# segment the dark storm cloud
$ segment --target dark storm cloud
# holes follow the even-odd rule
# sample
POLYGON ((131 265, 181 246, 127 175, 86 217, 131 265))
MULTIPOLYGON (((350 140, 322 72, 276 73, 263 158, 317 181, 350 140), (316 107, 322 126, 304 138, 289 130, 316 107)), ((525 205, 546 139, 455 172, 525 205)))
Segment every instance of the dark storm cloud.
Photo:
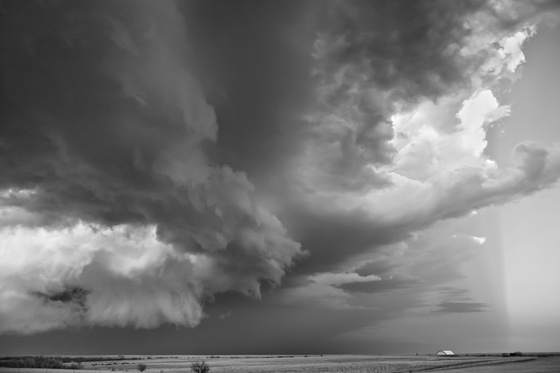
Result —
MULTIPOLYGON (((265 2, 236 3, 187 3, 183 5, 194 41, 205 52, 198 56, 198 68, 220 119, 220 155, 255 178, 270 177, 271 169, 281 181, 282 166, 297 166, 298 161, 293 159, 314 144, 316 137, 340 143, 341 158, 328 158, 317 165, 331 185, 359 190, 374 185, 388 185, 386 178, 362 170, 368 163, 389 162, 394 151, 387 143, 393 136, 389 120, 393 103, 399 100, 415 101, 421 97, 435 98, 465 83, 465 77, 471 73, 463 67, 475 68, 453 51, 446 50, 453 43, 459 44, 472 30, 465 28, 462 21, 484 6, 484 2, 462 2, 457 5, 396 2, 265 2), (360 128, 354 131, 325 125, 332 109, 343 111, 343 116, 356 122, 360 128), (317 108, 326 110, 317 117, 317 108)), ((320 148, 310 148, 320 153, 320 148)))
POLYGON ((6 1, 2 3, 2 124, 0 128, 0 182, 4 244, 19 248, 10 255, 35 252, 37 257, 45 256, 43 266, 36 269, 45 276, 23 278, 16 268, 3 273, 2 281, 12 292, 3 292, 2 330, 33 332, 72 324, 67 316, 77 313, 65 299, 66 288, 83 288, 87 312, 83 322, 91 324, 154 327, 166 322, 195 326, 202 318, 202 302, 217 292, 232 290, 259 297, 261 280, 277 284, 294 257, 301 253, 299 245, 288 237, 279 220, 256 202, 254 187, 245 174, 208 158, 219 131, 215 111, 208 103, 200 83, 193 74, 193 56, 184 19, 174 2, 129 1, 92 3, 83 1, 33 2, 6 1), (42 247, 33 230, 38 227, 47 228, 42 247), (57 256, 48 256, 47 250, 68 251, 66 261, 57 256), (28 294, 47 294, 44 307, 28 294), (26 307, 28 313, 16 315, 13 310, 26 307), (36 318, 26 324, 26 317, 36 318))
MULTIPOLYGON (((164 115, 156 112, 164 108, 150 110, 138 101, 139 97, 125 91, 121 79, 136 68, 123 69, 126 58, 133 63, 137 51, 124 26, 115 15, 99 6, 82 2, 68 2, 45 4, 30 2, 3 2, 6 21, 3 25, 5 59, 2 63, 3 89, 6 98, 3 102, 2 153, 3 188, 42 188, 42 192, 33 204, 41 211, 63 210, 61 215, 90 214, 92 218, 111 224, 143 219, 141 211, 131 211, 123 205, 131 202, 131 195, 121 195, 122 202, 112 200, 111 189, 129 188, 133 191, 149 192, 158 189, 158 183, 145 168, 155 161, 157 149, 162 146, 171 147, 179 138, 188 137, 196 144, 213 134, 197 133, 192 123, 185 127, 180 124, 180 108, 168 107, 178 112, 164 115)), ((127 12, 130 3, 112 7, 114 12, 127 12)), ((201 111, 211 115, 212 111, 201 103, 201 111)), ((150 77, 139 77, 140 81, 148 86, 150 77)), ((215 132, 215 124, 209 123, 210 132, 215 132)), ((147 19, 140 18, 137 23, 148 23, 147 19)), ((165 97, 156 97, 152 99, 164 101, 165 97)))
MULTIPOLYGON (((381 90, 391 91, 391 96, 388 101, 395 102, 398 97, 414 101, 423 96, 436 98, 453 89, 464 85, 471 70, 473 61, 459 56, 459 50, 466 38, 474 32, 467 20, 481 10, 491 11, 486 1, 460 1, 453 3, 437 1, 411 2, 400 0, 387 2, 356 1, 352 2, 332 2, 329 6, 325 32, 318 41, 318 53, 325 57, 323 79, 329 79, 327 72, 337 72, 346 67, 349 63, 356 64, 359 69, 347 72, 361 75, 365 83, 381 90)), ((328 97, 335 101, 354 95, 348 90, 352 87, 337 85, 338 91, 328 97)), ((371 110, 372 115, 379 111, 378 107, 371 110)), ((334 84, 335 76, 330 76, 334 84)))
POLYGON ((312 57, 309 53, 315 38, 318 2, 284 1, 240 1, 184 2, 179 4, 186 17, 192 42, 199 52, 194 57, 194 66, 210 101, 216 110, 220 127, 214 156, 235 167, 246 171, 252 179, 262 183, 270 182, 276 178, 302 150, 302 136, 305 130, 302 115, 313 98, 313 82, 310 72, 312 57))
MULTIPOLYGON (((315 338, 358 328, 422 303, 416 298, 447 281, 460 279, 459 265, 473 257, 472 246, 481 241, 462 236, 455 240, 450 232, 435 234, 422 232, 440 220, 463 216, 486 206, 505 203, 553 185, 560 174, 559 150, 525 142, 514 149, 515 166, 503 170, 484 157, 486 127, 509 112, 498 104, 491 92, 497 81, 515 80, 515 68, 522 62, 520 45, 534 31, 522 29, 516 56, 506 50, 504 41, 517 26, 492 3, 479 1, 384 1, 314 2, 284 1, 100 2, 64 1, 51 3, 4 1, 2 5, 2 107, 0 134, 0 201, 5 209, 0 221, 23 256, 37 256, 53 267, 47 285, 39 277, 44 266, 34 262, 5 272, 4 282, 21 294, 46 294, 18 300, 12 309, 0 309, 0 319, 27 333, 74 325, 76 318, 92 325, 154 327, 167 323, 193 326, 203 318, 202 302, 210 302, 211 315, 232 315, 224 319, 237 334, 249 333, 254 347, 274 333, 287 352, 293 325, 311 324, 312 331, 302 337, 309 346, 315 338), (276 287, 294 261, 296 265, 279 292, 264 297, 254 314, 228 297, 230 291, 257 296, 276 287), (66 302, 68 289, 86 289, 87 314, 66 302), (330 331, 324 325, 335 324, 343 309, 359 316, 330 331), (375 297, 377 309, 360 303, 367 296, 375 297), (455 114, 463 107, 473 107, 462 119, 455 114), (36 228, 46 228, 43 246, 36 228), (478 114, 477 99, 487 106, 478 114), (31 311, 13 318, 19 308, 31 311), (49 256, 51 247, 61 255, 49 256)), ((441 299, 440 310, 478 309, 482 304, 458 299, 441 299)))

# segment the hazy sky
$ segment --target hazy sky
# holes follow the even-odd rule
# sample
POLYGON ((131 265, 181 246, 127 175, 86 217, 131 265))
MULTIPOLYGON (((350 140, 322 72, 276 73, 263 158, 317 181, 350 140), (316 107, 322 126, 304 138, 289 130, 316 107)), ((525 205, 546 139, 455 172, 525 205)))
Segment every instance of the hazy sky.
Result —
POLYGON ((560 351, 560 257, 558 231, 560 216, 560 125, 557 112, 560 101, 560 1, 88 1, 0 1, 1 28, 0 221, 0 354, 432 353, 443 348, 459 352, 560 351))

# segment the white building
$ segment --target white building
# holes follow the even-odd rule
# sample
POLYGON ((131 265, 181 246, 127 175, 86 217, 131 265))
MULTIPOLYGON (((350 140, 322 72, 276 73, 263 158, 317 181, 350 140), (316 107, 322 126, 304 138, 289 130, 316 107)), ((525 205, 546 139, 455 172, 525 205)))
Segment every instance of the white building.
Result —
POLYGON ((439 350, 437 353, 438 356, 453 356, 455 355, 453 351, 449 350, 439 350))

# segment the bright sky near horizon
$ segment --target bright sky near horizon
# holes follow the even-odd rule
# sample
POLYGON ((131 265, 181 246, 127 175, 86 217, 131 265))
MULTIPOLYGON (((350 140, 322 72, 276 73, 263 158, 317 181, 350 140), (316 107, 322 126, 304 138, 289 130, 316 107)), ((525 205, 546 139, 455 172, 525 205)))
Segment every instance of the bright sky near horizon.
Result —
POLYGON ((443 348, 461 352, 560 351, 560 238, 560 125, 557 112, 560 101, 560 1, 216 1, 26 2, 1 0, 1 60, 0 189, 0 354, 184 354, 431 353, 443 348))
MULTIPOLYGON (((560 331, 560 293, 557 289, 560 284, 560 272, 557 267, 560 262, 560 242, 558 234, 558 222, 560 222, 560 186, 555 187, 541 193, 533 198, 525 200, 506 206, 499 213, 499 227, 503 245, 507 308, 510 319, 512 346, 523 343, 533 350, 547 350, 547 338, 554 340, 560 331)), ((512 93, 512 114, 506 123, 507 129, 498 146, 502 155, 514 143, 528 139, 550 143, 560 143, 560 127, 555 107, 560 100, 560 46, 560 26, 543 27, 524 49, 527 61, 524 67, 522 79, 514 86, 512 93)))

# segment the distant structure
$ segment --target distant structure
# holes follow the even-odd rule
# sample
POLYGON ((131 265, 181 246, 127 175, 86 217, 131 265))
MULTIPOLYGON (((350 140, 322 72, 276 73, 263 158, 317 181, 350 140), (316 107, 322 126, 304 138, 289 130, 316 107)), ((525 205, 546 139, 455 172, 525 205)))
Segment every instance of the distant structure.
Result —
POLYGON ((437 353, 438 356, 455 356, 454 352, 450 350, 439 350, 437 353))

